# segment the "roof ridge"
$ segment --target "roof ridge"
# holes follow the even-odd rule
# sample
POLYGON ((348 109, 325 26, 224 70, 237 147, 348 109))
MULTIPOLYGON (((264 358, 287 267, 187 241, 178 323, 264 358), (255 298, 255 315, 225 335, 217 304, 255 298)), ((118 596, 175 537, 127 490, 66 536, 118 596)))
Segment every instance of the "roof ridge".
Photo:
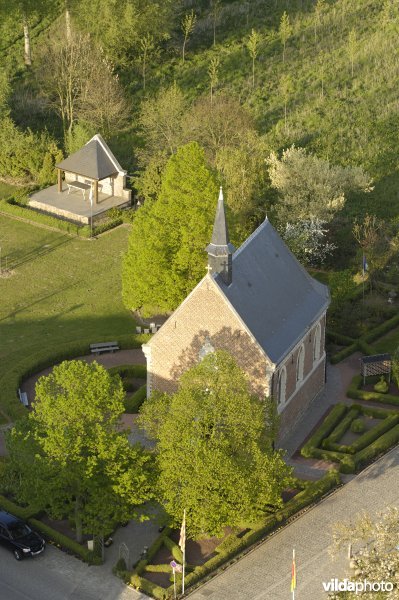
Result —
POLYGON ((234 253, 232 258, 235 259, 246 247, 263 229, 269 222, 270 225, 270 223, 267 217, 266 217, 264 221, 257 228, 242 244, 234 253))

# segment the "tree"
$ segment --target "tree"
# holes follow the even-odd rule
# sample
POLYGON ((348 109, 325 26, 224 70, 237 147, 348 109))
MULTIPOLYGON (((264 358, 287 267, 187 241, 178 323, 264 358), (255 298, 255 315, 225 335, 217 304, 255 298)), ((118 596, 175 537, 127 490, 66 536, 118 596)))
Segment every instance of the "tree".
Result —
POLYGON ((213 95, 214 89, 216 86, 218 82, 218 72, 220 64, 220 61, 218 57, 212 57, 212 58, 208 67, 208 74, 210 82, 210 86, 211 104, 213 103, 213 95))
POLYGON ((286 134, 287 132, 287 106, 292 93, 293 93, 294 88, 292 79, 289 74, 283 74, 280 79, 279 88, 284 105, 284 128, 286 134))
POLYGON ((65 139, 67 143, 77 122, 81 119, 106 136, 123 127, 126 122, 128 111, 123 92, 117 77, 113 72, 113 66, 101 51, 93 46, 88 35, 73 34, 70 41, 63 39, 54 41, 49 43, 42 58, 40 77, 42 87, 48 98, 50 106, 58 113, 62 120, 65 139), (53 68, 48 69, 49 62, 53 68))
MULTIPOLYGON (((366 258, 368 266, 369 277, 372 282, 374 274, 385 266, 395 249, 390 246, 388 232, 385 223, 374 215, 369 215, 367 212, 362 221, 355 219, 352 232, 355 239, 362 251, 362 255, 366 258)), ((362 264, 359 259, 359 265, 362 264)))
POLYGON ((168 88, 161 88, 157 96, 142 103, 139 122, 143 135, 145 146, 139 153, 139 158, 142 163, 148 163, 152 157, 161 155, 165 155, 166 159, 176 152, 182 141, 182 120, 187 108, 187 101, 178 86, 175 84, 168 88))
POLYGON ((267 160, 272 185, 279 193, 280 199, 277 209, 278 215, 283 223, 317 218, 329 223, 336 212, 342 208, 345 202, 345 194, 351 191, 369 192, 372 188, 370 179, 360 167, 343 167, 331 164, 327 161, 307 153, 305 149, 293 146, 283 151, 281 159, 273 152, 267 160))
POLYGON ((319 267, 324 263, 327 257, 331 255, 337 246, 326 239, 326 235, 328 231, 325 226, 326 222, 318 218, 309 220, 299 220, 293 223, 287 222, 282 234, 284 240, 300 262, 308 266, 319 267))
MULTIPOLYGON (((395 600, 397 596, 397 589, 395 584, 399 571, 399 553, 397 549, 399 536, 399 508, 391 507, 386 512, 378 514, 378 520, 374 521, 370 515, 366 513, 360 516, 355 522, 347 523, 335 523, 333 530, 333 541, 330 552, 335 556, 342 551, 348 552, 349 544, 354 553, 350 561, 351 570, 350 580, 354 582, 384 582, 389 584, 381 595, 375 592, 361 591, 361 597, 367 600, 374 600, 378 598, 389 600, 395 600)), ((356 600, 360 595, 356 592, 333 596, 337 600, 342 596, 347 600, 356 600)))
POLYGON ((218 19, 221 13, 221 0, 211 0, 212 19, 213 29, 213 46, 217 45, 216 44, 216 28, 218 19))
POLYGON ((292 34, 292 28, 289 17, 285 10, 280 21, 279 31, 279 35, 281 42, 283 46, 283 62, 285 62, 285 57, 286 43, 292 34))
POLYGON ((184 16, 181 23, 181 27, 184 37, 182 49, 182 62, 185 63, 185 50, 187 42, 189 38, 195 27, 196 22, 197 18, 193 9, 192 11, 184 16))
POLYGON ((353 79, 354 71, 354 59, 356 54, 358 42, 357 41, 357 37, 356 32, 353 28, 349 33, 348 40, 348 52, 351 65, 351 75, 353 79))
POLYGON ((325 9, 326 5, 326 4, 325 0, 317 0, 317 1, 315 5, 314 22, 314 35, 315 43, 317 40, 317 29, 319 25, 320 27, 321 21, 321 17, 325 9))
POLYGON ((256 86, 255 85, 255 61, 259 51, 259 45, 261 41, 261 37, 259 33, 256 32, 253 28, 250 36, 246 43, 249 52, 252 60, 252 87, 256 86))
POLYGON ((14 481, 19 481, 16 492, 20 500, 36 504, 46 510, 54 518, 71 518, 75 523, 77 540, 81 541, 82 531, 98 535, 104 535, 113 529, 116 523, 125 521, 138 514, 138 507, 151 497, 149 472, 150 458, 139 446, 130 446, 127 432, 119 429, 120 418, 124 410, 123 402, 124 392, 120 378, 113 378, 104 368, 95 362, 91 364, 76 361, 65 361, 54 368, 50 375, 41 377, 36 384, 36 399, 28 419, 16 425, 8 437, 8 447, 10 455, 10 469, 14 476, 14 481))
POLYGON ((124 303, 127 308, 140 311, 145 316, 176 308, 204 275, 206 262, 206 254, 204 250, 210 239, 218 193, 218 186, 215 177, 206 164, 204 151, 197 143, 193 142, 180 148, 169 160, 163 173, 161 189, 158 198, 152 202, 147 202, 135 217, 129 239, 129 246, 123 262, 122 286, 124 303))
POLYGON ((172 395, 155 393, 142 406, 139 421, 149 436, 156 440, 156 460, 159 473, 158 488, 159 497, 175 525, 179 525, 184 508, 187 514, 187 530, 190 537, 200 534, 219 535, 225 527, 259 519, 272 506, 278 508, 282 503, 281 494, 290 481, 291 468, 284 463, 281 452, 274 452, 271 447, 271 441, 266 424, 266 411, 264 401, 251 394, 247 377, 237 364, 234 358, 225 351, 217 351, 206 356, 201 362, 190 369, 181 378, 178 391, 172 395))
POLYGON ((157 52, 157 47, 154 38, 151 34, 147 33, 147 34, 143 36, 140 40, 140 44, 141 54, 140 59, 142 66, 143 87, 144 91, 146 87, 146 73, 147 63, 150 57, 155 55, 157 52))

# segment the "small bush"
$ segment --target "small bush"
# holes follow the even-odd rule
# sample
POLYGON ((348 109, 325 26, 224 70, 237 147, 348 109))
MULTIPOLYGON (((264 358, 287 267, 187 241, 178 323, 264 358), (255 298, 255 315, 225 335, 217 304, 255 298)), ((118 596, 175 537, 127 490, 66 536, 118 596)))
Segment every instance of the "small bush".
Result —
POLYGON ((357 418, 352 421, 350 428, 353 433, 363 433, 365 430, 365 424, 363 419, 361 418, 357 418))
POLYGON ((363 378, 359 375, 354 376, 350 385, 346 393, 349 398, 360 399, 365 401, 370 400, 368 401, 379 402, 399 406, 399 397, 389 394, 382 394, 374 391, 372 392, 366 391, 361 389, 362 379, 363 378))
POLYGON ((388 392, 389 388, 389 386, 384 377, 385 376, 381 376, 381 378, 374 386, 374 390, 377 392, 385 394, 388 392))

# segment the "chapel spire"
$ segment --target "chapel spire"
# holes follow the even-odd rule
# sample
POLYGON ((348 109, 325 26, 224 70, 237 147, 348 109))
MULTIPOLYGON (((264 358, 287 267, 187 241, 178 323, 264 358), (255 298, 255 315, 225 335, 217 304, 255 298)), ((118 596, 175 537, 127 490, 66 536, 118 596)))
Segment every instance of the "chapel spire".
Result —
POLYGON ((228 286, 232 281, 232 255, 235 249, 234 246, 230 243, 224 205, 223 191, 221 186, 219 196, 216 212, 211 243, 207 246, 206 250, 208 254, 208 265, 211 269, 213 273, 219 273, 228 286))

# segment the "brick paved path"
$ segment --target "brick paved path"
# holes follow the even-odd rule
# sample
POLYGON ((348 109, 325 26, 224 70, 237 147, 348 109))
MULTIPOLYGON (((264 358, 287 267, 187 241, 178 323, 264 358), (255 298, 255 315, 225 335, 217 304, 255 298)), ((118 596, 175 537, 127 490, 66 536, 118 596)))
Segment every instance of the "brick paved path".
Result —
POLYGON ((295 545, 298 579, 298 585, 295 600, 322 600, 328 597, 322 586, 322 581, 328 581, 333 577, 342 578, 347 570, 347 558, 341 557, 337 562, 331 559, 328 552, 328 547, 331 542, 331 525, 338 521, 348 521, 364 510, 374 514, 391 506, 399 506, 399 446, 390 452, 357 476, 317 506, 311 509, 289 526, 277 533, 241 560, 200 588, 189 595, 190 600, 287 600, 291 598, 290 587, 292 549, 295 545))

